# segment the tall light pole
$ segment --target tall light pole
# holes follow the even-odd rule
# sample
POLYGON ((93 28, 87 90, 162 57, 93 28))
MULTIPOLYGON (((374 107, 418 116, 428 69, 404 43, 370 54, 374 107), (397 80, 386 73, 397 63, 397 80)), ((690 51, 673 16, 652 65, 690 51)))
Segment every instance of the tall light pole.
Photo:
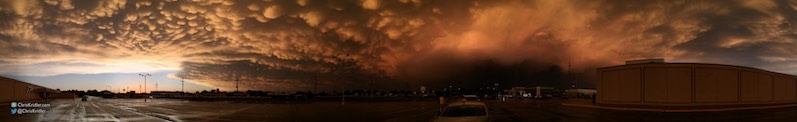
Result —
MULTIPOLYGON (((146 77, 151 76, 150 74, 146 73, 144 74, 140 74, 138 75, 144 77, 144 82, 145 86, 144 84, 144 91, 141 92, 144 93, 146 92, 143 92, 146 91, 146 77)), ((147 100, 146 96, 144 99, 145 103, 147 100)))
POLYGON ((236 90, 235 92, 239 92, 239 76, 236 76, 236 88, 235 86, 236 90))
MULTIPOLYGON (((355 60, 351 58, 344 59, 342 58, 336 57, 332 57, 342 62, 339 63, 341 63, 341 67, 342 71, 340 72, 345 72, 346 68, 345 66, 346 66, 345 62, 348 61, 354 62, 355 60)), ((341 79, 343 83, 342 84, 343 92, 342 90, 341 104, 344 105, 345 103, 345 92, 346 80, 342 78, 339 79, 341 79)), ((346 54, 345 57, 349 57, 349 54, 346 54)))
POLYGON ((155 88, 156 86, 155 91, 158 91, 158 83, 156 79, 155 84, 155 88))
POLYGON ((181 92, 184 93, 185 93, 184 90, 184 78, 180 78, 182 79, 181 82, 181 92))
POLYGON ((572 61, 568 60, 568 67, 567 76, 567 80, 570 80, 571 84, 571 88, 574 89, 575 89, 576 85, 575 87, 575 82, 572 78, 570 74, 571 72, 571 62, 572 61))
MULTIPOLYGON (((568 67, 567 76, 566 76, 568 81, 569 80, 571 83, 571 87, 572 89, 576 89, 576 82, 573 78, 571 74, 571 62, 574 58, 573 57, 575 56, 569 56, 568 63, 568 67)), ((569 43, 567 43, 567 47, 569 48, 571 44, 569 43)))

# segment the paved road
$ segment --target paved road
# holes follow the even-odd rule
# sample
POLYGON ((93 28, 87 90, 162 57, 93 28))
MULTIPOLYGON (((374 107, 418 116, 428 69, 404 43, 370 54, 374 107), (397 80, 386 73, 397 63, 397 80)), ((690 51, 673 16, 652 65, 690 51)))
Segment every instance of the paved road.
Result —
POLYGON ((63 100, 59 100, 47 102, 43 102, 51 105, 44 114, 33 114, 13 115, 7 114, 1 118, 8 118, 8 120, 17 121, 70 121, 102 121, 109 122, 117 121, 140 122, 151 122, 166 121, 166 120, 152 116, 127 108, 120 106, 115 106, 102 102, 101 98, 91 97, 89 101, 82 101, 79 99, 63 100))
POLYGON ((780 108, 772 109, 745 110, 737 111, 707 112, 677 113, 654 112, 625 111, 563 106, 559 105, 566 100, 514 100, 506 102, 488 102, 495 106, 491 112, 491 120, 496 121, 543 121, 547 122, 552 121, 676 121, 680 122, 687 121, 797 121, 797 107, 780 108))
MULTIPOLYGON (((166 121, 213 122, 217 121, 236 122, 247 122, 268 121, 272 122, 291 121, 391 121, 400 122, 411 121, 415 122, 430 121, 437 115, 437 106, 434 101, 377 102, 347 102, 344 106, 337 102, 296 103, 278 104, 226 102, 191 102, 182 100, 166 99, 150 99, 147 103, 140 99, 112 99, 92 98, 86 102, 78 100, 57 100, 48 102, 52 105, 45 114, 32 114, 18 115, 0 114, 0 120, 23 121, 166 121)), ((510 121, 631 121, 797 121, 797 107, 772 109, 714 112, 686 113, 671 113, 624 111, 562 106, 563 100, 511 100, 506 102, 496 101, 486 101, 491 105, 490 120, 499 122, 510 121)))
POLYGON ((317 121, 427 121, 436 115, 436 106, 431 102, 390 102, 362 103, 350 102, 343 105, 337 102, 330 102, 306 104, 273 104, 251 103, 219 102, 190 102, 190 104, 182 103, 154 104, 144 107, 138 107, 136 106, 130 107, 143 111, 166 114, 176 116, 181 120, 186 121, 227 121, 238 122, 261 121, 306 121, 310 122, 317 121))
POLYGON ((267 121, 271 122, 294 121, 397 121, 401 122, 408 121, 430 121, 437 113, 437 105, 432 101, 386 102, 347 102, 344 106, 337 102, 326 102, 297 104, 295 103, 281 104, 222 102, 191 102, 183 100, 167 99, 151 99, 146 102, 141 99, 106 99, 93 97, 86 101, 80 101, 80 99, 68 100, 57 100, 46 102, 52 105, 45 114, 4 115, 0 116, 0 120, 23 121, 126 121, 139 122, 175 121, 208 122, 224 121, 229 122, 254 122, 267 121))

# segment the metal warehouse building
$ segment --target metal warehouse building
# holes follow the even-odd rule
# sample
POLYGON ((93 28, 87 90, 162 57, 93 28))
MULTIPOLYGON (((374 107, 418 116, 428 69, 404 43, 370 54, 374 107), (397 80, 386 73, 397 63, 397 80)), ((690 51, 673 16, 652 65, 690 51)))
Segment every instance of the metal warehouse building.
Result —
POLYGON ((44 87, 9 78, 4 77, 0 77, 0 103, 19 101, 37 100, 39 99, 52 98, 54 94, 59 91, 54 90, 44 87))
POLYGON ((665 63, 662 58, 657 60, 648 60, 628 61, 626 65, 598 68, 597 73, 598 78, 596 83, 597 95, 596 102, 600 105, 641 105, 664 106, 695 106, 718 105, 759 105, 793 103, 797 103, 797 77, 790 75, 753 68, 729 65, 696 63, 665 63))

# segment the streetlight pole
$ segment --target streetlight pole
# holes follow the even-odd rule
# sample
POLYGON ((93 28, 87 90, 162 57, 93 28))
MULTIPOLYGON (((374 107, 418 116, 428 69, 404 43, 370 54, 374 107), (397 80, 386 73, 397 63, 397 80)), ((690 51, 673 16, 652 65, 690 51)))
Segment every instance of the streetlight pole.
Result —
MULTIPOLYGON (((341 79, 343 83, 342 84, 341 99, 342 97, 341 101, 341 104, 344 105, 345 105, 345 84, 346 82, 344 78, 340 78, 339 76, 340 81, 341 79)), ((340 69, 342 69, 341 72, 342 74, 342 71, 345 71, 345 66, 344 68, 342 64, 340 69)), ((340 62, 341 64, 344 62, 340 62)))
POLYGON ((184 78, 180 78, 182 79, 181 82, 181 92, 184 93, 185 93, 184 90, 184 78))
POLYGON ((240 77, 236 76, 236 91, 234 92, 239 92, 239 78, 240 77))
MULTIPOLYGON (((345 70, 347 64, 344 63, 348 60, 353 62, 356 60, 352 59, 345 59, 337 57, 332 57, 340 61, 341 65, 340 66, 342 70, 341 69, 341 73, 345 72, 346 68, 345 70)), ((342 78, 340 78, 342 81, 343 82, 342 85, 343 90, 342 91, 341 104, 344 105, 345 105, 345 94, 346 80, 342 78)), ((345 57, 348 57, 349 55, 350 54, 346 54, 345 57)))
POLYGON ((345 91, 346 81, 345 80, 341 81, 343 82, 342 87, 343 88, 342 93, 342 105, 346 104, 345 103, 345 91))
MULTIPOLYGON (((146 89, 146 77, 151 76, 150 74, 146 73, 144 74, 140 74, 138 75, 144 77, 144 85, 145 83, 144 87, 144 91, 142 91, 142 94, 145 93, 146 89)), ((147 100, 146 96, 144 99, 145 103, 147 100)))

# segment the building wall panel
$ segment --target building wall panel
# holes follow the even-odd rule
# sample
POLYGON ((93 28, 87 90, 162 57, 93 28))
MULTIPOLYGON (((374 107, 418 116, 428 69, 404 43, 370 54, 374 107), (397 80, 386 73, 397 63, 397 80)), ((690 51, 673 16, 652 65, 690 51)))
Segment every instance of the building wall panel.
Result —
POLYGON ((773 76, 771 75, 760 74, 758 79, 759 83, 760 83, 758 91, 759 97, 759 101, 772 101, 773 99, 773 76))
POLYGON ((14 101, 21 101, 38 99, 40 98, 38 93, 34 91, 33 90, 41 88, 32 84, 21 82, 15 82, 14 85, 13 84, 15 90, 14 95, 14 101))
POLYGON ((776 76, 773 82, 773 96, 775 101, 795 100, 795 89, 795 83, 794 79, 792 79, 785 77, 780 76, 776 76))
POLYGON ((0 78, 0 102, 6 101, 10 101, 13 99, 14 91, 13 93, 14 87, 14 85, 13 85, 15 81, 3 78, 0 78))
POLYGON ((604 73, 603 86, 605 94, 603 99, 607 101, 617 101, 622 102, 641 101, 641 77, 640 72, 641 74, 641 69, 624 69, 622 70, 608 71, 604 73))
POLYGON ((758 84, 759 85, 756 80, 757 75, 750 72, 742 72, 740 81, 741 85, 740 89, 741 91, 740 98, 741 96, 741 101, 757 101, 758 87, 759 89, 758 84))
POLYGON ((691 68, 672 68, 653 67, 649 68, 644 68, 644 98, 645 102, 657 102, 680 103, 686 103, 691 102, 692 98, 691 91, 692 93, 691 72, 691 68))
POLYGON ((22 100, 27 100, 27 98, 23 97, 26 95, 24 95, 26 90, 25 89, 21 83, 18 82, 14 84, 15 94, 14 93, 15 99, 13 100, 17 101, 22 100))
POLYGON ((768 101, 772 100, 772 76, 756 72, 742 71, 741 76, 741 101, 755 102, 756 101, 768 101))
POLYGON ((17 82, 14 86, 15 86, 15 91, 18 91, 16 92, 15 93, 15 100, 18 101, 24 100, 28 100, 32 99, 28 97, 27 92, 28 94, 27 86, 26 84, 17 82))
POLYGON ((605 89, 603 88, 604 78, 605 78, 604 75, 606 73, 599 71, 596 74, 597 77, 595 86, 596 90, 596 101, 602 101, 604 100, 604 96, 603 94, 605 89))
POLYGON ((667 102, 676 103, 688 103, 692 101, 692 72, 691 68, 667 68, 667 102))
POLYGON ((643 82, 644 86, 644 98, 645 102, 667 102, 667 81, 668 83, 667 74, 667 70, 664 68, 645 68, 644 71, 644 78, 643 82))
POLYGON ((739 78, 738 71, 734 70, 713 68, 695 68, 695 102, 701 103, 720 102, 733 102, 738 101, 739 85, 739 78))

